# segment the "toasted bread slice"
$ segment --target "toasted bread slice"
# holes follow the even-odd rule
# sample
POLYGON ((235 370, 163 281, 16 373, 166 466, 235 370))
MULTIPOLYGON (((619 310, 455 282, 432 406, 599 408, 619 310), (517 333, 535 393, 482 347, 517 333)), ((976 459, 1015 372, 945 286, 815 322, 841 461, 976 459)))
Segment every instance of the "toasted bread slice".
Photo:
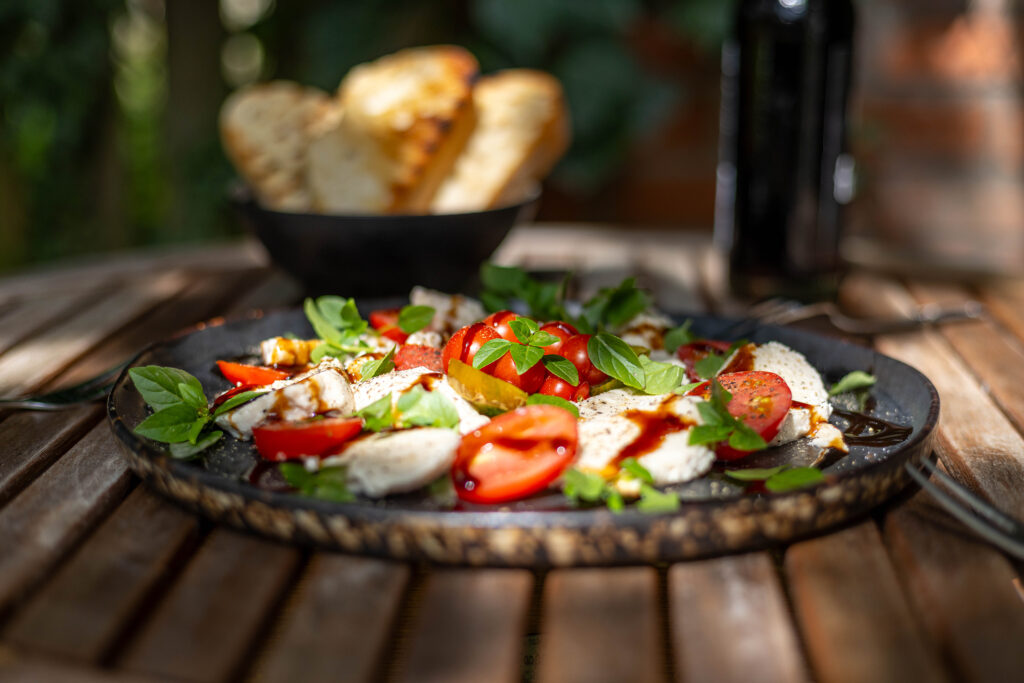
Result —
MULTIPOLYGON (((345 113, 332 143, 337 147, 335 157, 370 161, 373 172, 387 171, 388 176, 379 180, 390 188, 390 198, 384 210, 391 212, 419 213, 427 211, 434 195, 468 140, 475 124, 472 89, 478 74, 478 63, 468 51, 454 46, 434 46, 404 50, 352 69, 340 85, 338 98, 345 113)), ((316 203, 338 209, 351 204, 353 210, 366 210, 363 196, 348 197, 349 190, 341 185, 328 188, 317 182, 316 203)), ((317 175, 322 179, 327 175, 317 170, 317 175)))
POLYGON ((227 98, 220 111, 220 131, 224 149, 238 171, 255 191, 260 202, 269 208, 294 211, 308 211, 312 204, 305 176, 306 157, 311 128, 336 115, 337 104, 327 93, 287 81, 274 81, 240 89, 227 98))
POLYGON ((478 116, 477 126, 452 172, 445 180, 432 203, 431 210, 436 213, 450 213, 485 209, 521 201, 551 169, 568 148, 570 137, 569 117, 560 83, 550 74, 526 69, 511 69, 481 78, 474 91, 474 101, 478 116))
POLYGON ((319 212, 341 214, 379 214, 393 211, 395 199, 392 184, 395 164, 371 138, 343 124, 346 117, 342 116, 332 124, 318 128, 311 141, 307 157, 307 177, 312 196, 313 209, 319 212))

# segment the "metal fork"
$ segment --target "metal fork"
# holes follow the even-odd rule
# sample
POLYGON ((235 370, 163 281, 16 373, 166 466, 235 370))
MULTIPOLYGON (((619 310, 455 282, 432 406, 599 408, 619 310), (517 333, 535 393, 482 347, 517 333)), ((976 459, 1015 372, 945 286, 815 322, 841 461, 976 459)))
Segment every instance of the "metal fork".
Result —
POLYGON ((921 463, 922 472, 909 462, 905 464, 905 468, 911 477, 922 489, 926 491, 949 512, 973 531, 986 540, 1019 559, 1024 559, 1024 525, 998 510, 939 469, 935 463, 926 458, 921 463), (931 479, 929 475, 942 484, 941 486, 931 479))
POLYGON ((20 397, 0 398, 0 407, 15 408, 43 411, 51 411, 60 410, 70 406, 101 399, 105 397, 122 371, 127 367, 130 361, 125 362, 111 368, 76 385, 50 392, 20 397))
POLYGON ((977 319, 986 315, 983 304, 975 300, 952 306, 942 306, 935 304, 928 304, 920 307, 907 316, 880 318, 854 318, 844 314, 834 302, 820 302, 806 305, 789 299, 773 298, 759 303, 749 309, 747 315, 761 323, 784 325, 825 315, 834 327, 841 331, 856 335, 869 335, 893 333, 913 330, 923 326, 957 320, 977 319))

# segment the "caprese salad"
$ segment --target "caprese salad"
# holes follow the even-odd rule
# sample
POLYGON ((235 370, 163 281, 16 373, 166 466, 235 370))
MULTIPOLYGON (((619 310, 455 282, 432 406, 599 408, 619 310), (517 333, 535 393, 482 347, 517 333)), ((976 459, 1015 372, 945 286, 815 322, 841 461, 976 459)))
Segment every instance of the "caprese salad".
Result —
MULTIPOLYGON (((500 505, 556 489, 577 504, 605 504, 617 510, 635 499, 641 509, 660 510, 678 506, 678 497, 664 488, 707 475, 716 462, 736 461, 763 449, 803 439, 822 449, 848 450, 842 432, 828 420, 832 411, 823 378, 802 354, 780 343, 701 339, 655 310, 649 296, 628 279, 570 311, 560 284, 538 282, 519 269, 488 265, 482 271, 485 290, 481 300, 414 287, 407 307, 373 311, 365 321, 353 300, 330 296, 305 300, 304 309, 315 334, 310 338, 280 336, 263 340, 251 362, 217 361, 228 388, 209 401, 197 379, 181 370, 156 366, 132 367, 129 377, 154 412, 135 428, 136 434, 169 444, 172 457, 194 458, 225 436, 252 442, 262 460, 277 463, 285 480, 300 493, 337 500, 374 499, 448 482, 462 502, 500 505)), ((805 485, 822 479, 819 471, 784 467, 765 472, 762 479, 805 485)), ((867 373, 854 373, 833 390, 863 389, 874 381, 867 373)))

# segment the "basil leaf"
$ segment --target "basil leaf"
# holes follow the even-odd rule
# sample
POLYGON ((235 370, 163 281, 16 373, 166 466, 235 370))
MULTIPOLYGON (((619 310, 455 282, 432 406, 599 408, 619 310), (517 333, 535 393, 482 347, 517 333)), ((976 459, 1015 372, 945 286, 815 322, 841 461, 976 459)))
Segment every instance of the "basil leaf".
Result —
POLYGON ((512 344, 510 350, 511 356, 514 363, 517 374, 521 375, 540 362, 544 355, 543 349, 537 347, 518 344, 512 344))
POLYGON ((512 342, 505 339, 493 339, 482 345, 477 351, 473 359, 472 366, 477 369, 485 367, 498 360, 507 353, 512 346, 512 342))
MULTIPOLYGON (((341 333, 328 320, 321 311, 316 302, 311 298, 307 298, 304 302, 303 307, 305 315, 313 328, 315 333, 318 338, 327 342, 340 343, 341 337, 341 333)), ((316 354, 323 345, 319 345, 312 354, 316 354)))
POLYGON ((172 458, 180 460, 189 460, 194 458, 202 452, 220 440, 223 434, 220 430, 210 432, 194 443, 182 442, 170 444, 169 451, 172 458))
POLYGON ((395 369, 395 364, 393 360, 397 346, 392 346, 383 358, 369 360, 363 363, 360 368, 361 382, 387 373, 395 369))
POLYGON ((543 362, 547 370, 552 374, 567 382, 574 387, 579 385, 579 377, 577 368, 567 359, 562 356, 553 354, 543 355, 543 362))
POLYGON ((592 329, 600 329, 604 327, 616 327, 620 326, 648 308, 652 302, 649 294, 635 287, 635 278, 626 278, 616 288, 605 288, 600 291, 583 305, 583 317, 592 329))
POLYGON ((675 353, 681 345, 694 342, 696 337, 690 330, 692 323, 692 319, 687 319, 679 326, 670 330, 665 334, 663 342, 666 351, 670 353, 675 353))
POLYGON ((732 425, 714 425, 706 424, 696 426, 690 429, 689 437, 688 441, 689 445, 701 445, 721 442, 727 439, 732 432, 732 425))
POLYGON ((784 492, 804 488, 818 483, 824 480, 824 474, 819 470, 812 467, 798 467, 784 470, 772 476, 765 481, 765 488, 774 492, 784 492))
POLYGON ((540 404, 556 406, 564 409, 572 414, 575 418, 579 419, 579 411, 576 405, 571 402, 560 397, 541 394, 534 394, 528 397, 526 405, 535 405, 540 404))
POLYGON ((538 331, 529 338, 527 343, 532 346, 541 347, 545 347, 560 342, 560 338, 546 331, 538 331))
MULTIPOLYGON (((174 368, 151 365, 131 368, 129 374, 133 384, 149 407, 157 411, 166 407, 187 402, 182 398, 180 386, 184 385, 193 389, 202 395, 202 387, 197 379, 185 371, 174 368)), ((205 396, 202 402, 205 407, 205 396)))
POLYGON ((588 343, 588 354, 591 361, 597 369, 631 387, 642 390, 645 378, 644 370, 636 354, 630 346, 620 339, 610 334, 603 332, 599 332, 591 337, 588 343))
POLYGON ((354 299, 350 298, 346 299, 338 296, 321 296, 316 299, 316 303, 319 309, 329 322, 342 331, 354 332, 356 335, 361 334, 367 329, 368 323, 361 318, 354 299))
POLYGON ((829 391, 829 396, 834 396, 844 393, 872 387, 877 381, 874 376, 858 369, 847 374, 832 386, 829 391))
POLYGON ((702 421, 705 425, 716 426, 731 426, 732 421, 732 417, 726 410, 724 414, 720 407, 709 401, 697 403, 697 409, 702 421))
POLYGON ((195 423, 200 419, 196 409, 182 402, 159 410, 148 417, 135 428, 134 432, 139 435, 159 442, 172 443, 187 441, 195 423))
POLYGON ((209 420, 209 416, 201 416, 193 423, 191 428, 188 433, 187 443, 194 445, 203 429, 209 420))
POLYGON ((605 480, 598 474, 582 471, 576 468, 570 468, 563 474, 563 493, 573 504, 579 501, 590 502, 597 502, 601 500, 606 488, 605 480))
POLYGON ((279 471, 287 483, 297 489, 301 490, 310 484, 312 480, 313 474, 305 469, 303 465, 296 463, 283 463, 278 466, 279 471))
POLYGON ((268 392, 266 391, 246 391, 235 395, 225 401, 216 408, 213 413, 213 417, 217 417, 268 392))
POLYGON ((787 466, 784 465, 771 468, 754 468, 734 470, 726 470, 724 473, 726 476, 739 481, 763 481, 784 470, 787 466))
POLYGON ((681 384, 685 374, 685 368, 674 364, 654 361, 642 355, 638 357, 644 371, 645 379, 643 390, 646 394, 655 395, 666 394, 671 392, 681 384))
POLYGON ((480 294, 480 301, 484 306, 485 310, 491 313, 508 308, 508 302, 507 298, 493 292, 485 291, 480 294))
POLYGON ((440 392, 427 391, 421 386, 417 385, 411 390, 402 395, 397 404, 397 408, 401 416, 403 426, 425 426, 445 428, 456 428, 459 424, 459 416, 452 402, 440 392))
POLYGON ((728 414, 728 406, 732 399, 731 393, 727 391, 721 383, 714 379, 710 382, 711 386, 711 397, 712 401, 724 414, 728 414))
POLYGON ((641 495, 640 499, 636 504, 636 508, 642 512, 651 513, 657 513, 673 511, 679 509, 680 505, 680 501, 677 495, 671 492, 663 492, 647 484, 641 485, 641 495))
POLYGON ((208 406, 206 397, 201 388, 196 388, 195 386, 185 383, 180 383, 177 388, 178 393, 186 404, 196 409, 201 414, 208 412, 208 406))
POLYGON ((405 334, 411 334, 420 330, 430 325, 436 312, 433 307, 421 305, 407 305, 401 309, 398 318, 398 326, 405 334))
POLYGON ((338 357, 346 354, 331 343, 326 342, 322 342, 315 347, 314 347, 310 354, 310 359, 311 363, 316 364, 320 362, 326 357, 338 357))
POLYGON ((685 395, 694 389, 706 383, 702 381, 700 382, 694 382, 685 384, 680 386, 672 391, 677 394, 685 395))
POLYGON ((616 514, 620 513, 625 508, 625 503, 622 496, 617 489, 610 487, 606 487, 605 503, 608 509, 612 512, 616 514))
POLYGON ((535 321, 525 317, 518 317, 509 322, 509 326, 519 341, 524 344, 527 344, 532 336, 538 331, 539 327, 535 321))
POLYGON ((484 288, 500 294, 515 295, 521 293, 529 277, 525 271, 519 268, 502 266, 487 262, 481 265, 480 276, 484 288))
POLYGON ((715 376, 721 370, 725 363, 727 357, 725 355, 711 354, 704 358, 697 360, 694 364, 694 370, 698 376, 705 379, 709 379, 715 376))
POLYGON ((634 478, 653 486, 654 482, 653 477, 649 471, 639 463, 636 458, 630 457, 623 460, 620 464, 620 469, 634 478))
POLYGON ((751 451, 762 450, 767 447, 767 442, 756 432, 746 424, 738 419, 733 430, 728 439, 729 446, 739 451, 751 451))
POLYGON ((306 471, 302 465, 295 463, 283 463, 279 465, 279 470, 286 481, 303 495, 336 502, 351 502, 355 500, 355 496, 347 489, 346 480, 346 470, 345 466, 327 467, 313 473, 306 471))
POLYGON ((365 406, 355 414, 364 419, 364 429, 369 431, 378 432, 390 428, 394 425, 394 419, 392 413, 392 394, 388 394, 365 406))

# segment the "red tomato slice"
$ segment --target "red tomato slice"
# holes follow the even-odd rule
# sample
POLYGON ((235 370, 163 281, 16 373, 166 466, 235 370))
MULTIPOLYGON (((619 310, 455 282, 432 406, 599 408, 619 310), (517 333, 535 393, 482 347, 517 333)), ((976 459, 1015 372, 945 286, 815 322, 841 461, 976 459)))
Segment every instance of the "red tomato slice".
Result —
POLYGON ((499 503, 523 498, 544 489, 560 475, 575 457, 578 439, 576 420, 568 411, 550 405, 532 405, 504 413, 479 429, 462 437, 452 469, 452 477, 458 497, 466 501, 476 503, 499 503))
POLYGON ((280 462, 307 456, 321 456, 351 439, 361 431, 363 426, 363 419, 358 417, 346 418, 328 418, 298 422, 272 422, 253 428, 253 437, 256 448, 264 459, 280 462))
POLYGON ((730 342, 714 340, 698 340, 680 346, 676 352, 686 369, 687 378, 691 381, 700 381, 700 377, 696 372, 695 367, 696 363, 712 354, 724 354, 731 346, 730 342))
POLYGON ((405 344, 398 349, 394 357, 395 369, 400 371, 418 367, 425 367, 437 372, 442 372, 442 353, 440 349, 423 345, 405 344))
POLYGON ((245 392, 261 388, 260 385, 248 385, 240 384, 226 391, 215 398, 212 403, 212 408, 214 410, 227 401, 237 395, 245 392))
POLYGON ((222 375, 231 383, 237 385, 248 385, 263 386, 278 380, 290 377, 290 373, 272 368, 261 366, 254 366, 231 362, 218 360, 217 365, 222 375))
MULTIPOLYGON (((716 379, 732 396, 728 408, 730 414, 739 419, 756 432, 766 441, 770 441, 777 435, 782 423, 792 404, 792 395, 790 389, 783 378, 775 373, 760 371, 747 371, 720 375, 716 379)), ((716 450, 717 456, 723 460, 734 460, 748 455, 750 451, 739 451, 731 447, 726 443, 721 443, 716 450)), ((710 383, 706 382, 692 390, 687 395, 696 395, 707 399, 710 395, 710 383)))
MULTIPOLYGON (((449 339, 442 353, 442 362, 445 373, 447 372, 450 360, 456 359, 471 366, 476 353, 486 342, 501 338, 495 329, 483 323, 474 323, 459 330, 449 339)), ((494 367, 494 362, 483 369, 487 371, 494 367)))
POLYGON ((409 335, 403 332, 398 326, 398 320, 400 313, 400 308, 394 308, 390 309, 382 309, 371 312, 369 316, 369 324, 383 336, 393 340, 400 344, 404 343, 409 335))

